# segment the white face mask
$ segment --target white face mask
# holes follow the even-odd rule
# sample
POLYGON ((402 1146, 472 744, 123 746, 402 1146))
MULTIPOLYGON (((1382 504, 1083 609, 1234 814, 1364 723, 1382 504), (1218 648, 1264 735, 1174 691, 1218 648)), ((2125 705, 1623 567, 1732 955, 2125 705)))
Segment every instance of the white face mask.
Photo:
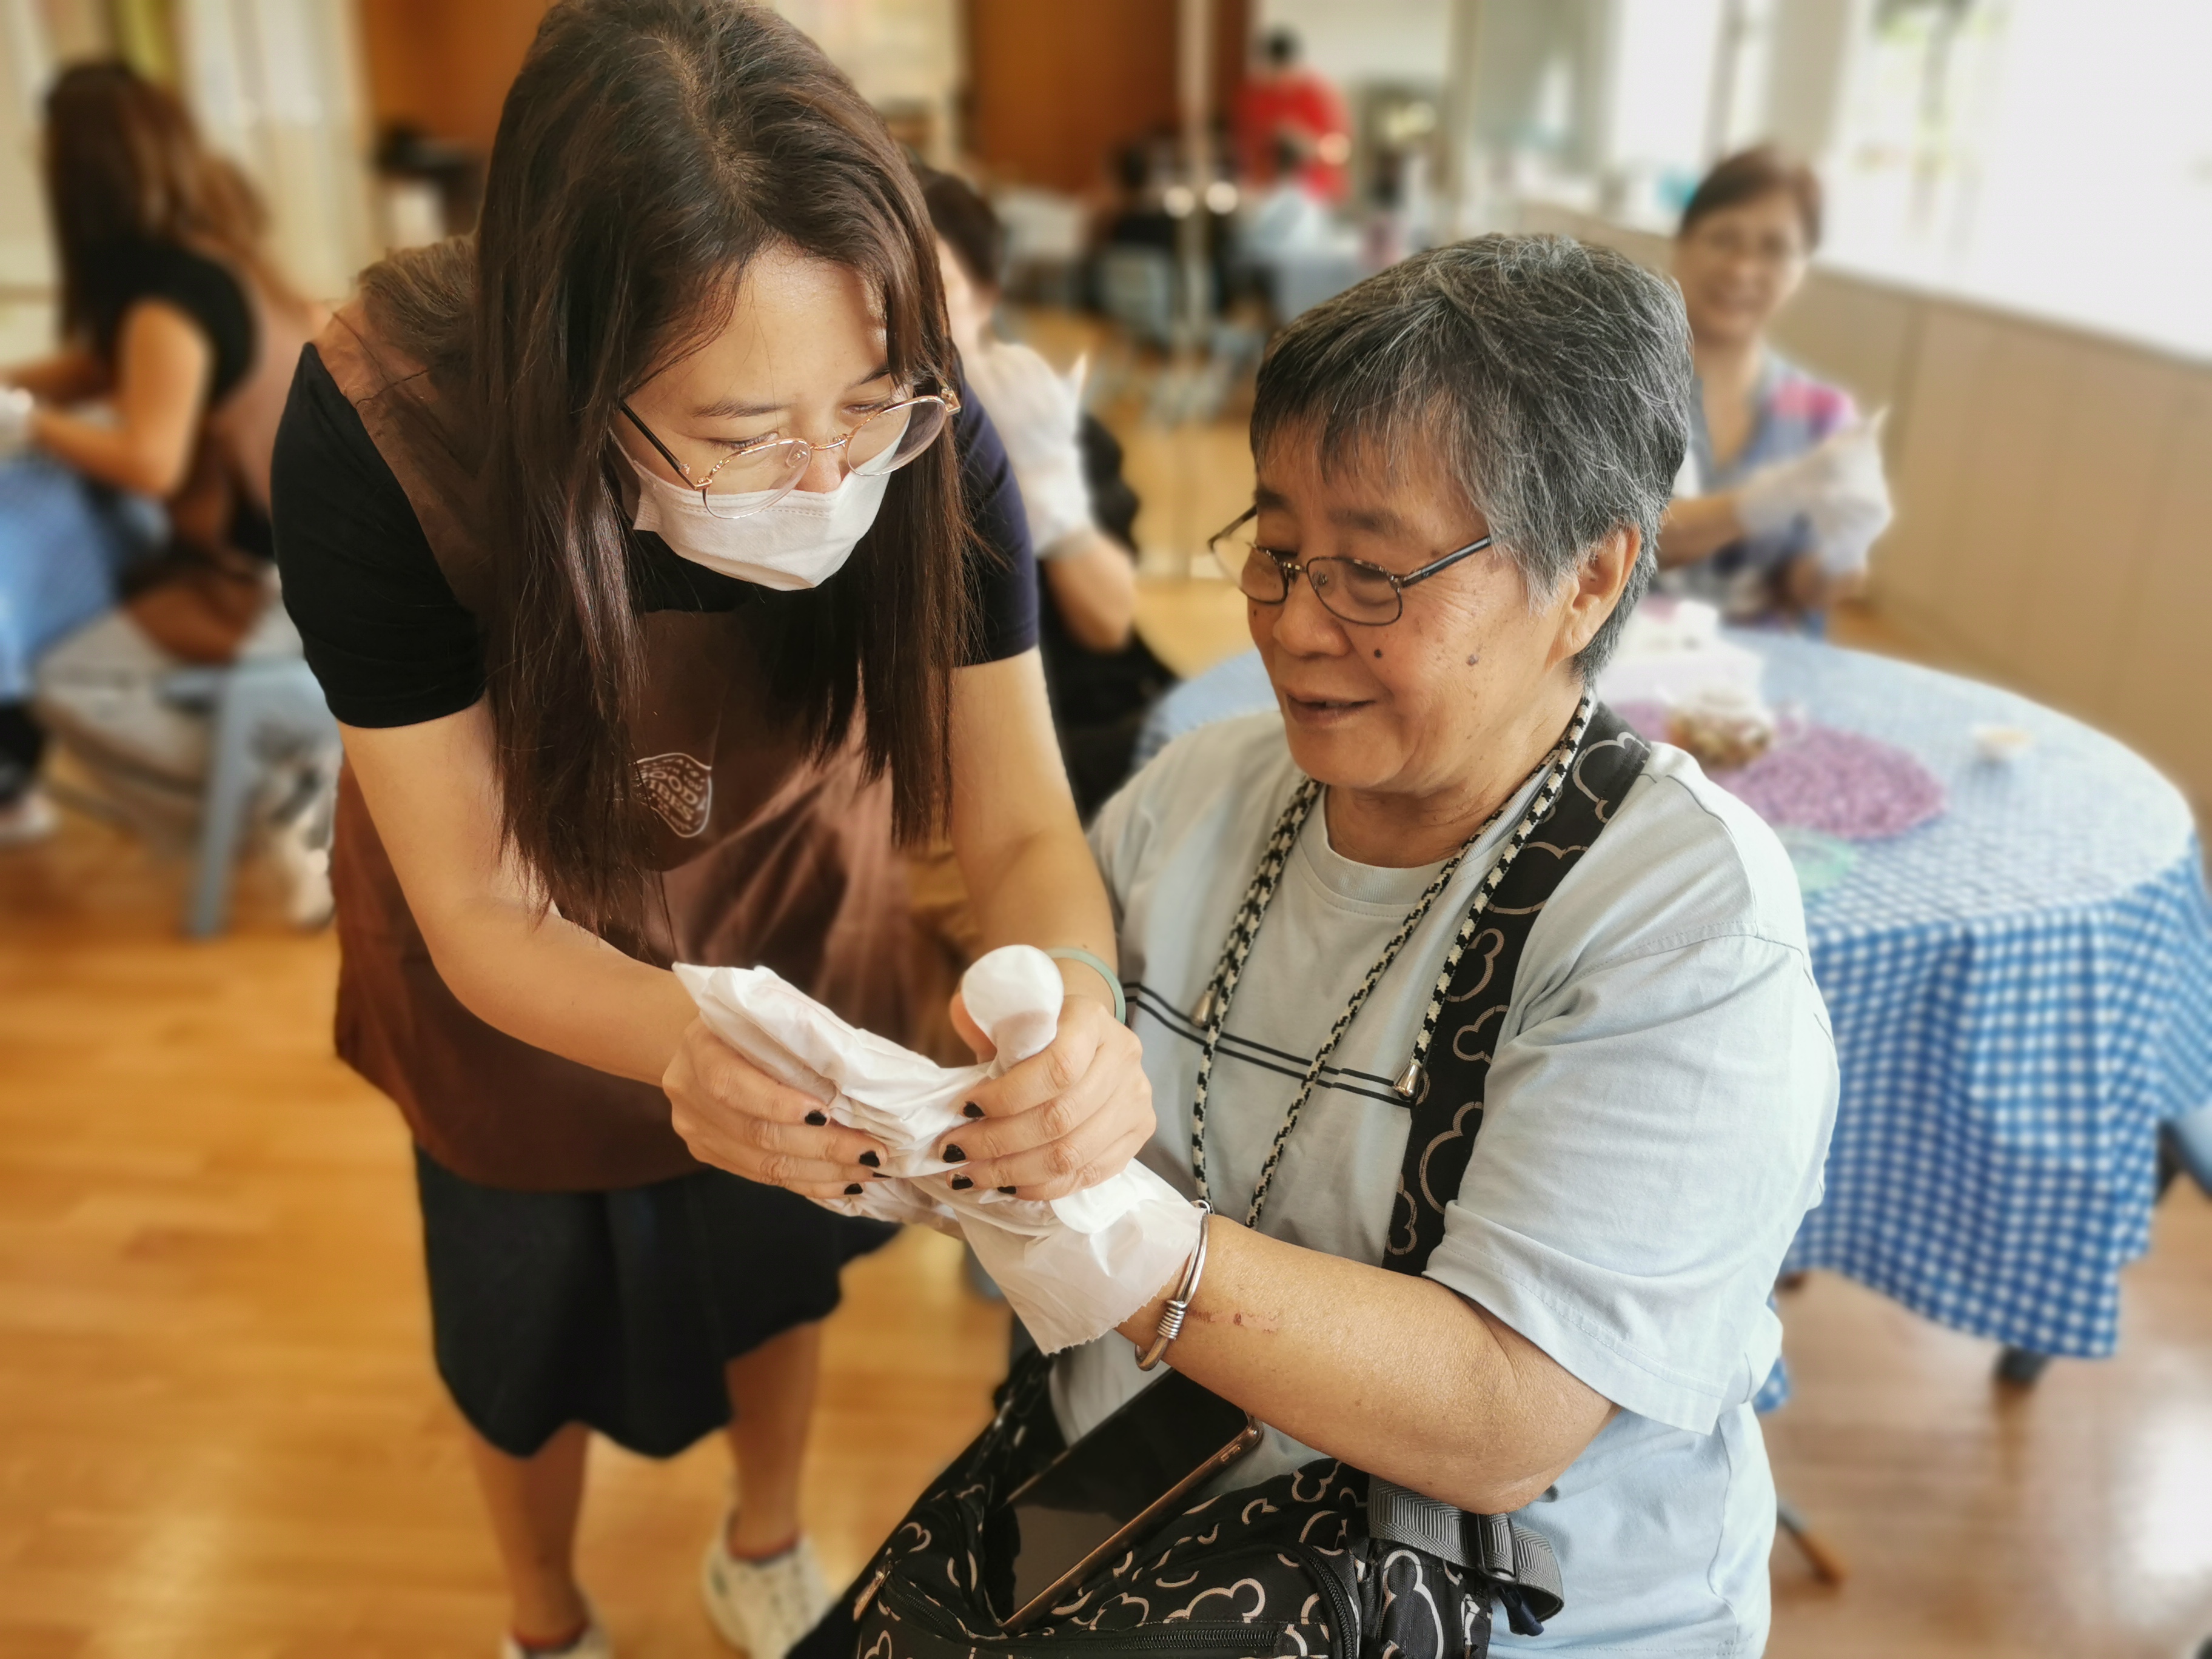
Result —
MULTIPOLYGON (((634 528, 658 533, 679 556, 724 574, 765 587, 785 591, 816 587, 838 572, 877 517, 890 476, 848 473, 834 491, 811 493, 794 489, 773 504, 734 520, 708 511, 697 490, 670 483, 653 474, 624 452, 641 483, 634 528)), ((741 512, 772 492, 726 496, 726 510, 741 512)))

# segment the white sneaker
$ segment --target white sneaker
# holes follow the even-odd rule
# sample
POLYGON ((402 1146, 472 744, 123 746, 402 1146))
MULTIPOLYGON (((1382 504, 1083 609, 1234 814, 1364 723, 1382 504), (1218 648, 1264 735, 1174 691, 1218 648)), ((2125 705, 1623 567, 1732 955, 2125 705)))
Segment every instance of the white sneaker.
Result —
POLYGON ((613 1650, 608 1635, 586 1602, 587 1623, 584 1632, 569 1646, 557 1650, 525 1649, 511 1633, 501 1638, 501 1659, 613 1659, 613 1650))
POLYGON ((0 849, 27 846, 52 836, 58 823, 58 814, 51 799, 42 790, 33 786, 13 802, 0 808, 0 849))
POLYGON ((809 1540, 802 1535, 790 1550, 769 1560, 757 1562, 738 1559, 728 1552, 726 1523, 717 1530, 702 1562, 701 1592, 710 1620, 723 1639, 757 1659, 782 1659, 827 1613, 832 1600, 809 1540))

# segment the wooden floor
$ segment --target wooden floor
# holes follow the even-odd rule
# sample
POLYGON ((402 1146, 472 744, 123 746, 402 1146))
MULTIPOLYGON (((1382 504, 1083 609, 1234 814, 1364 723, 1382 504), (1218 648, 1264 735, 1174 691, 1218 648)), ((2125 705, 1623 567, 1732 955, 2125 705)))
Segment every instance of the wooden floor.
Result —
MULTIPOLYGON (((407 1138, 392 1107, 330 1056, 335 941, 286 931, 271 894, 257 887, 232 938, 196 946, 173 933, 179 876, 108 830, 72 821, 56 843, 0 857, 0 1656, 12 1659, 270 1659, 490 1654, 504 1612, 454 1420, 430 1368, 407 1138)), ((833 1571, 851 1571, 928 1476, 981 1425, 1005 1348, 1005 1314, 965 1290, 957 1246, 917 1233, 854 1268, 829 1344, 828 1380, 809 1459, 810 1518, 833 1571)), ((712 1443, 665 1467, 598 1448, 584 1552, 588 1580, 628 1652, 672 1656, 716 1652, 693 1590, 697 1559, 725 1499, 727 1460, 712 1443)))

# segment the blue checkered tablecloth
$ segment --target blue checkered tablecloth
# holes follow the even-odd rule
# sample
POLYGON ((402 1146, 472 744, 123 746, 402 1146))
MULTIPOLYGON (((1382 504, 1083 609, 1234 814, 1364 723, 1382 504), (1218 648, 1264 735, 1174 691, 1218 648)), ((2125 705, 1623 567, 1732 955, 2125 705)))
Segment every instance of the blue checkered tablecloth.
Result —
MULTIPOLYGON (((2158 1123, 2212 1103, 2212 913, 2188 805, 2177 790, 2134 753, 2075 721, 2004 691, 1912 665, 1789 636, 1735 635, 1765 657, 1768 700, 1907 749, 1946 784, 1949 808, 1940 820, 1886 842, 1862 844, 1845 878, 1807 900, 1808 936, 1837 1039, 1843 1086, 1823 1204, 1806 1218, 1788 1265, 1840 1271, 1948 1326, 2043 1353, 2100 1358, 2117 1345, 2119 1270, 2148 1248, 2158 1123), (1978 759, 1969 731, 1977 722, 2023 726, 2034 741, 2008 763, 1978 759)), ((1179 687, 1156 710, 1137 749, 1140 762, 1197 725, 1273 705, 1257 655, 1247 653, 1179 687)))

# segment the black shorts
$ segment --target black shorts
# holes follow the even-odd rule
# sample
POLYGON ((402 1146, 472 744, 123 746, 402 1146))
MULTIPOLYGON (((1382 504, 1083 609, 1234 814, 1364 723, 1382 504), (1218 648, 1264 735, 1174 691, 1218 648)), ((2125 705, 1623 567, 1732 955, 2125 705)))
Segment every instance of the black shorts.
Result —
POLYGON ((533 1455, 565 1424, 578 1420, 639 1455, 671 1457, 729 1420, 724 1364, 793 1327, 823 1318, 837 1306, 841 1267, 896 1235, 893 1224, 847 1219, 793 1194, 711 1169, 639 1188, 582 1193, 519 1192, 480 1186, 447 1170, 416 1148, 436 1365, 461 1414, 489 1443, 517 1458, 533 1455))

